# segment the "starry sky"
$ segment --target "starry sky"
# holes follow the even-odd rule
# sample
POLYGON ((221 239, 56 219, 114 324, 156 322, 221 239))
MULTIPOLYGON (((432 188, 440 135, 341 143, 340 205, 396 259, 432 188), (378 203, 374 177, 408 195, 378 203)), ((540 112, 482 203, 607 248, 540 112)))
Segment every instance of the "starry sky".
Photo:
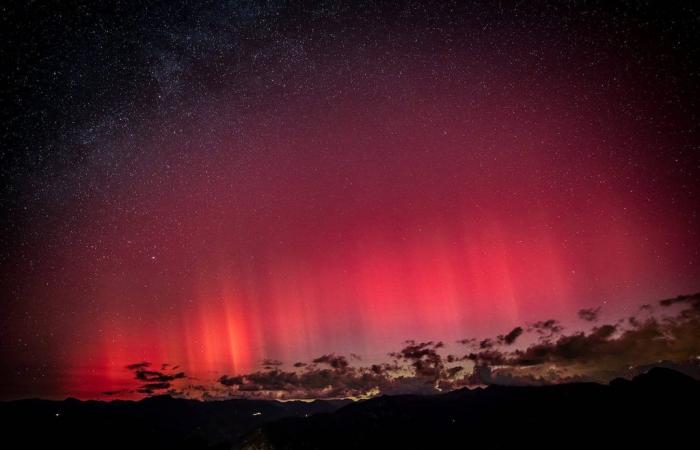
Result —
MULTIPOLYGON (((642 329, 636 312, 699 302, 695 296, 654 304, 700 290, 700 203, 698 6, 690 3, 576 1, 554 5, 540 2, 361 1, 178 1, 34 2, 1 7, 3 80, 0 312, 0 397, 131 397, 166 390, 186 379, 192 391, 207 392, 212 382, 222 389, 261 391, 271 374, 289 374, 295 361, 304 378, 319 388, 318 374, 362 375, 350 363, 375 364, 375 375, 399 361, 423 375, 444 381, 448 359, 468 361, 480 382, 494 374, 487 357, 433 356, 458 342, 485 350, 522 339, 553 345, 577 334, 554 338, 550 319, 571 331, 605 320, 582 337, 598 345, 642 329)), ((498 361, 514 364, 514 355, 498 361)))

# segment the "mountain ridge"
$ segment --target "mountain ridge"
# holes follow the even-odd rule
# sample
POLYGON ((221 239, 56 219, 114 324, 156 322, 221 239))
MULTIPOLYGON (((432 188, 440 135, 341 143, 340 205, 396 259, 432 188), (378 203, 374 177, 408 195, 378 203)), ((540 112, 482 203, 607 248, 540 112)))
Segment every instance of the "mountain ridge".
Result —
POLYGON ((541 386, 489 386, 483 389, 465 389, 429 396, 383 396, 347 405, 335 411, 302 419, 288 418, 263 425, 244 436, 233 448, 239 450, 267 449, 376 448, 440 448, 467 442, 488 448, 509 448, 528 444, 526 437, 536 432, 548 436, 536 444, 544 448, 582 448, 614 446, 648 448, 658 444, 661 448, 674 442, 681 443, 693 438, 692 416, 684 414, 700 402, 700 382, 673 369, 655 368, 630 380, 616 379, 607 384, 589 383, 575 383, 541 386))
POLYGON ((527 437, 547 436, 536 444, 544 448, 566 447, 579 448, 618 446, 646 448, 654 444, 664 446, 692 438, 692 415, 686 414, 700 402, 700 381, 671 369, 653 368, 631 380, 616 378, 608 384, 576 383, 541 386, 514 386, 494 385, 430 395, 384 395, 361 401, 340 400, 282 401, 255 399, 231 399, 208 401, 178 398, 164 395, 135 400, 80 400, 73 398, 62 400, 26 399, 0 402, 0 419, 5 426, 4 438, 10 442, 23 442, 26 449, 58 445, 69 449, 96 448, 116 449, 135 448, 273 450, 281 449, 362 448, 438 448, 466 442, 492 448, 502 448, 528 444, 527 437))

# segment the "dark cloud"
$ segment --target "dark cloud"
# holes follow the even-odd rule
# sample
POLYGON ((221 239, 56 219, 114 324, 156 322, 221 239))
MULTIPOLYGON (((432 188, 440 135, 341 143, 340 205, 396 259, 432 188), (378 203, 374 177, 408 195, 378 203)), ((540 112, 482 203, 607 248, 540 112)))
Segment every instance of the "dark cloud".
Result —
POLYGON ((383 395, 401 395, 405 394, 422 395, 428 395, 440 393, 443 390, 449 389, 440 384, 436 385, 430 383, 426 383, 425 380, 410 376, 402 376, 393 379, 383 387, 379 393, 383 395))
POLYGON ((582 332, 575 333, 571 335, 562 336, 554 342, 549 342, 537 344, 527 348, 523 351, 517 350, 512 356, 508 358, 506 364, 527 366, 541 364, 548 362, 567 362, 574 361, 583 363, 598 355, 601 348, 604 347, 610 337, 615 332, 616 327, 612 325, 604 325, 594 329, 589 335, 582 332))
POLYGON ((131 371, 143 369, 150 367, 152 365, 148 362, 145 361, 132 364, 126 366, 126 369, 131 371))
POLYGON ((495 344, 494 340, 490 338, 486 338, 488 339, 484 339, 479 342, 479 348, 484 349, 488 349, 494 346, 495 344))
POLYGON ((265 368, 270 369, 283 365, 283 362, 275 359, 264 359, 262 362, 262 366, 265 368))
POLYGON ((467 380, 469 385, 485 385, 492 384, 493 379, 491 375, 492 371, 491 366, 487 364, 476 364, 473 369, 467 380))
POLYGON ((318 363, 327 364, 329 368, 320 368, 314 365, 307 366, 302 372, 276 370, 266 371, 260 371, 238 376, 221 376, 218 381, 222 385, 230 389, 229 394, 234 396, 238 395, 258 397, 277 398, 321 398, 358 397, 374 390, 379 391, 388 381, 385 370, 374 371, 368 368, 350 368, 342 362, 344 358, 337 356, 325 355, 318 358, 318 363))
POLYGON ((499 335, 494 338, 486 338, 481 340, 471 339, 463 339, 456 342, 463 345, 464 345, 473 350, 480 351, 488 350, 499 345, 512 345, 525 331, 523 327, 517 326, 508 333, 504 335, 499 335))
POLYGON ((501 342, 507 345, 512 345, 517 339, 517 338, 523 334, 524 330, 522 327, 516 327, 510 332, 504 336, 499 336, 499 342, 501 342))
MULTIPOLYGON (((180 366, 172 366, 169 364, 161 364, 161 371, 151 370, 147 370, 153 365, 149 362, 144 361, 128 365, 127 364, 126 369, 134 373, 134 379, 141 383, 135 392, 150 395, 165 390, 170 390, 173 386, 172 382, 176 380, 187 379, 185 372, 173 372, 180 366)), ((106 396, 111 394, 104 393, 106 396)))
POLYGON ((495 369, 488 365, 480 365, 475 366, 472 372, 467 378, 468 384, 472 386, 477 385, 504 385, 527 386, 538 386, 547 384, 551 382, 551 370, 548 378, 547 374, 540 376, 524 373, 519 373, 513 370, 507 371, 500 369, 495 369))
POLYGON ((124 395, 122 394, 128 393, 128 391, 122 390, 115 390, 111 391, 105 391, 101 393, 102 395, 109 396, 124 395))
MULTIPOLYGON (((199 392, 202 398, 243 397, 289 399, 364 397, 380 394, 419 393, 434 393, 467 386, 497 384, 528 386, 578 381, 606 382, 620 376, 629 377, 659 365, 680 370, 692 376, 700 376, 700 307, 700 294, 663 300, 658 304, 677 314, 655 318, 650 307, 639 308, 638 316, 625 317, 612 324, 600 324, 587 331, 565 332, 559 321, 551 319, 513 328, 509 333, 479 340, 472 338, 456 341, 470 350, 466 355, 442 354, 446 345, 439 341, 406 341, 401 349, 389 354, 392 360, 357 368, 344 355, 324 354, 307 363, 301 361, 294 364, 294 370, 281 370, 281 361, 265 360, 261 371, 231 376, 223 375, 218 380, 218 388, 198 389, 193 385, 190 390, 199 392), (529 345, 518 346, 521 337, 528 332, 539 338, 529 345), (681 304, 680 310, 669 308, 681 304)), ((149 395, 160 392, 173 392, 173 381, 186 377, 183 372, 151 370, 148 361, 128 366, 142 384, 137 391, 149 395)), ((587 321, 598 320, 598 308, 579 311, 579 317, 587 321)), ((359 361, 359 357, 351 355, 350 360, 359 361)))
POLYGON ((414 368, 416 377, 425 378, 435 383, 443 376, 445 367, 442 356, 436 351, 444 346, 444 343, 431 341, 418 343, 412 341, 406 341, 406 346, 398 352, 391 353, 390 356, 407 362, 414 368))
POLYGON ((503 365, 507 363, 507 358, 506 353, 496 350, 489 350, 476 353, 471 353, 465 357, 478 364, 499 365, 503 365))
POLYGON ((345 356, 333 354, 322 355, 312 360, 312 364, 296 363, 298 371, 268 370, 233 376, 222 375, 218 380, 220 385, 229 390, 227 395, 267 398, 322 398, 359 397, 378 394, 417 393, 434 393, 443 388, 450 389, 454 380, 465 371, 463 366, 447 367, 443 358, 438 352, 445 345, 441 342, 423 342, 407 341, 405 346, 399 351, 391 354, 393 361, 388 363, 374 364, 367 367, 353 367, 345 356))
POLYGON ((560 322, 554 319, 548 319, 548 320, 536 322, 528 326, 528 331, 537 333, 539 335, 544 339, 550 339, 559 334, 563 331, 563 327, 560 322))
POLYGON ((465 338, 457 341, 456 342, 456 343, 470 347, 470 348, 474 346, 476 342, 476 339, 474 338, 465 338))
POLYGON ((578 311, 578 315, 580 319, 591 322, 593 321, 597 321, 601 310, 600 306, 597 308, 592 308, 582 309, 578 311))
POLYGON ((231 386, 241 385, 245 382, 243 376, 239 375, 240 376, 234 376, 222 375, 218 380, 222 385, 230 387, 231 386))
POLYGON ((668 299, 661 300, 659 304, 664 307, 668 307, 676 305, 687 306, 689 307, 684 309, 679 313, 682 316, 687 318, 700 316, 700 293, 696 293, 691 295, 683 295, 668 299))
POLYGON ((697 293, 689 295, 681 295, 674 298, 665 299, 658 302, 662 306, 670 306, 676 304, 689 304, 695 308, 697 308, 697 306, 700 302, 700 293, 697 293))
POLYGON ((186 376, 184 372, 180 372, 172 374, 168 374, 158 371, 140 370, 134 371, 136 380, 151 382, 167 382, 172 381, 178 379, 182 379, 186 376))
POLYGON ((346 369, 349 365, 348 360, 343 356, 337 356, 333 354, 328 354, 317 358, 313 360, 313 363, 320 364, 326 364, 330 366, 335 369, 342 370, 346 369))
POLYGON ((171 383, 165 382, 159 382, 157 383, 147 383, 139 387, 136 391, 140 393, 151 395, 159 391, 170 389, 172 387, 171 383))
POLYGON ((485 379, 485 367, 489 367, 490 381, 511 384, 524 383, 555 383, 575 380, 606 381, 616 377, 633 375, 662 361, 675 364, 683 363, 687 367, 689 361, 696 366, 700 352, 700 311, 696 310, 697 296, 683 296, 661 302, 662 306, 685 304, 691 306, 672 317, 638 319, 634 316, 615 324, 606 324, 595 327, 589 333, 579 332, 559 336, 555 339, 541 341, 528 347, 510 352, 492 350, 471 354, 468 358, 475 362, 473 378, 485 379))

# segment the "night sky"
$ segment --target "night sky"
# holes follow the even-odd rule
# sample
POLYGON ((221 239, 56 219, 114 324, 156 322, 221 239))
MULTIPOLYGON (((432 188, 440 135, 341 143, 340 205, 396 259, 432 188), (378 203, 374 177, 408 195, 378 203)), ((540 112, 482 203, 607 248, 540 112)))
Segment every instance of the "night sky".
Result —
MULTIPOLYGON (((698 7, 690 2, 570 2, 554 6, 539 2, 246 2, 20 2, 2 7, 2 171, 0 272, 0 397, 131 398, 153 393, 232 395, 245 391, 252 395, 323 396, 343 394, 338 384, 370 374, 381 378, 352 391, 354 396, 390 384, 384 377, 399 362, 414 371, 404 384, 487 383, 499 366, 532 366, 514 354, 495 360, 513 345, 552 347, 577 336, 592 345, 620 344, 680 304, 689 305, 661 335, 675 338, 652 355, 614 350, 626 367, 660 360, 684 361, 700 355, 699 298, 675 296, 700 292, 700 168, 698 7)), ((564 376, 582 376, 599 363, 576 353, 564 376)), ((527 373, 531 380, 544 381, 543 372, 527 373)))

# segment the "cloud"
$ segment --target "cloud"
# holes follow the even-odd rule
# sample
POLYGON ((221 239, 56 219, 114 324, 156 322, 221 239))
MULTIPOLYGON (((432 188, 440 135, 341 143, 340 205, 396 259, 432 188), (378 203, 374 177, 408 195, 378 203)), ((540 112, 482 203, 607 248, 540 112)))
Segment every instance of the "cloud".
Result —
POLYGON ((223 385, 229 387, 238 385, 242 385, 244 383, 244 379, 242 375, 234 376, 223 375, 217 380, 223 385))
POLYGON ((484 339, 479 342, 479 348, 482 349, 488 349, 494 346, 495 344, 494 340, 490 338, 486 338, 488 339, 484 339))
POLYGON ((698 309, 700 306, 700 293, 697 293, 689 295, 681 295, 674 298, 665 299, 658 302, 662 306, 670 306, 676 304, 690 304, 694 309, 698 309))
POLYGON ((111 391, 105 391, 101 393, 102 395, 107 396, 111 396, 122 395, 128 393, 128 391, 122 390, 115 390, 111 391))
MULTIPOLYGON (((616 377, 633 375, 662 361, 688 367, 696 366, 700 352, 700 310, 698 306, 700 297, 696 294, 692 296, 683 296, 658 302, 666 307, 678 304, 689 306, 675 315, 659 318, 651 316, 643 320, 633 316, 614 324, 606 324, 595 327, 589 332, 576 332, 541 341, 525 348, 509 352, 492 350, 470 354, 468 358, 476 363, 472 376, 476 380, 513 384, 522 383, 556 383, 577 380, 599 381, 604 382, 616 377)), ((547 329, 552 327, 544 326, 533 330, 547 329)))
MULTIPOLYGON (((606 382, 621 376, 631 377, 657 365, 675 368, 697 378, 700 374, 700 293, 658 301, 662 311, 674 313, 655 316, 652 306, 644 305, 635 315, 623 318, 613 323, 598 324, 588 331, 566 331, 558 320, 550 319, 515 327, 506 334, 479 339, 466 338, 456 342, 469 350, 462 356, 449 352, 442 341, 406 341, 400 350, 389 353, 390 361, 355 367, 362 360, 356 355, 345 356, 331 353, 321 355, 308 362, 297 361, 291 370, 282 370, 283 362, 276 360, 263 360, 262 370, 244 374, 222 375, 215 386, 194 385, 176 390, 172 383, 187 378, 185 374, 174 370, 177 366, 161 365, 162 371, 153 371, 149 362, 135 363, 127 367, 141 384, 137 391, 148 395, 164 392, 193 392, 206 399, 236 397, 278 399, 359 398, 382 394, 414 393, 419 394, 435 393, 467 386, 497 384, 530 386, 578 381, 606 382), (536 339, 521 339, 526 334, 532 335, 536 339)), ((579 310, 578 316, 588 322, 599 321, 600 308, 579 310)))
POLYGON ((286 399, 360 397, 379 394, 418 393, 434 393, 443 388, 451 388, 452 384, 465 370, 462 366, 446 366, 446 360, 438 351, 445 346, 442 342, 423 342, 407 341, 401 351, 390 353, 390 362, 355 368, 344 355, 326 354, 313 359, 311 364, 295 363, 295 371, 285 371, 278 368, 231 376, 225 374, 218 379, 219 384, 226 389, 229 396, 286 399))
POLYGON ((320 364, 326 364, 330 366, 335 369, 342 370, 346 369, 349 365, 348 360, 343 356, 337 356, 333 354, 328 354, 317 358, 313 360, 313 363, 320 364))
POLYGON ((185 378, 185 372, 180 372, 172 374, 166 374, 162 372, 158 371, 142 370, 136 370, 134 373, 137 380, 148 382, 167 382, 179 379, 185 378))
POLYGON ((598 308, 594 308, 582 309, 578 311, 578 315, 580 319, 590 322, 597 321, 601 310, 600 306, 598 308))
POLYGON ((145 361, 132 364, 126 366, 126 369, 131 371, 143 369, 150 367, 152 365, 148 362, 145 361))
POLYGON ((136 391, 140 393, 147 394, 153 394, 159 391, 169 389, 172 387, 171 383, 165 382, 160 382, 156 383, 146 383, 139 387, 136 391))
POLYGON ((275 359, 265 359, 262 361, 262 365, 264 368, 271 369, 282 365, 284 364, 280 361, 275 359))
POLYGON ((444 374, 445 367, 442 356, 438 353, 438 349, 444 347, 444 343, 431 341, 418 343, 414 341, 410 340, 406 342, 406 346, 398 352, 394 352, 389 355, 395 358, 407 362, 414 368, 416 377, 425 378, 433 382, 437 382, 444 374))
POLYGON ((559 334, 563 331, 563 327, 560 322, 554 319, 547 319, 549 320, 539 321, 534 323, 528 326, 528 332, 534 332, 541 336, 544 339, 550 339, 559 334))
POLYGON ((689 307, 681 310, 680 316, 687 318, 697 317, 700 313, 700 293, 696 293, 691 295, 683 295, 672 298, 662 300, 658 303, 663 307, 668 307, 676 305, 687 306, 689 307))
MULTIPOLYGON (((167 363, 161 364, 161 371, 149 370, 152 365, 151 362, 143 361, 138 363, 128 364, 125 368, 133 373, 134 377, 141 384, 136 388, 135 392, 150 395, 156 393, 160 393, 165 390, 172 390, 174 380, 182 380, 187 378, 185 372, 174 372, 179 366, 173 366, 167 363)), ((104 395, 114 395, 110 392, 105 392, 104 395)))
POLYGON ((471 348, 472 347, 475 345, 476 341, 476 339, 474 338, 464 338, 457 341, 455 342, 457 343, 471 348))
POLYGON ((514 365, 527 366, 548 363, 558 363, 574 361, 581 363, 600 356, 600 352, 609 343, 608 339, 616 330, 615 325, 604 325, 595 329, 589 334, 578 332, 570 335, 562 336, 554 342, 546 342, 533 345, 522 351, 516 351, 506 359, 505 365, 514 365))
POLYGON ((375 370, 368 368, 359 368, 349 367, 345 358, 341 356, 329 355, 323 355, 315 360, 314 365, 307 365, 305 369, 299 372, 275 369, 234 376, 223 375, 218 380, 220 384, 230 389, 227 393, 232 396, 238 396, 285 399, 358 397, 365 395, 370 391, 377 390, 388 382, 385 370, 375 370), (315 364, 327 365, 329 367, 320 367, 315 364))
POLYGON ((516 327, 510 332, 504 336, 499 336, 499 342, 505 343, 507 345, 511 345, 515 342, 517 338, 523 334, 524 330, 522 327, 516 327))
POLYGON ((496 350, 488 350, 480 352, 468 354, 465 358, 473 361, 478 364, 499 365, 505 365, 507 362, 507 354, 503 352, 496 350))

